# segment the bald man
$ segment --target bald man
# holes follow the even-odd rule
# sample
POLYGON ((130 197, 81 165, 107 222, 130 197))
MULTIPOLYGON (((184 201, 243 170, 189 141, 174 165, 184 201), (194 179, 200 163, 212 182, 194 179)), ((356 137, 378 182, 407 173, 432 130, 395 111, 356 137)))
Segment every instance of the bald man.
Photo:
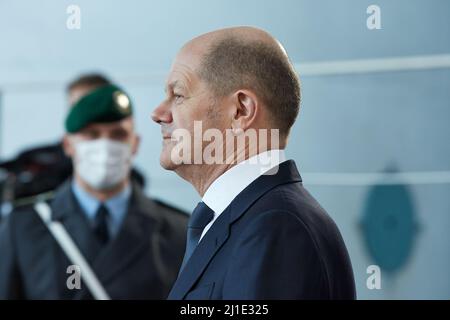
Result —
POLYGON ((300 102, 300 84, 296 73, 284 49, 278 41, 264 31, 249 27, 239 27, 220 30, 205 34, 190 41, 178 52, 169 74, 166 87, 166 97, 154 111, 151 118, 161 126, 163 141, 160 163, 165 169, 172 170, 192 185, 203 199, 193 211, 188 225, 186 250, 178 278, 170 292, 169 299, 355 299, 355 290, 352 268, 344 242, 336 225, 321 206, 305 189, 294 160, 286 160, 285 152, 290 130, 298 115, 300 102))

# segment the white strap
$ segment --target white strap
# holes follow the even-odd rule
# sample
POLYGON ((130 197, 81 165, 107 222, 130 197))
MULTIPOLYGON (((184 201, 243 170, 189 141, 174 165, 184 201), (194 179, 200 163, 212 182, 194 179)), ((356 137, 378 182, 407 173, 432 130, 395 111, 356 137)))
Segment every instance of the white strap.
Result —
POLYGON ((51 210, 49 205, 45 202, 39 202, 33 206, 49 230, 72 263, 80 267, 82 271, 81 273, 81 277, 96 300, 110 300, 110 298, 102 285, 86 260, 64 227, 60 222, 51 220, 51 210))

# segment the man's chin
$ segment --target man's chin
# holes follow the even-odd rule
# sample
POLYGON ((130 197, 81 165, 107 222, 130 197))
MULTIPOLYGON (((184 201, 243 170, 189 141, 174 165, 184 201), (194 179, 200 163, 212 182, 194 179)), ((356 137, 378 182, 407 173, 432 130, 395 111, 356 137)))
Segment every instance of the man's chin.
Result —
POLYGON ((160 160, 160 164, 163 169, 173 171, 177 168, 178 165, 173 162, 170 158, 171 157, 166 156, 165 154, 161 154, 160 160))

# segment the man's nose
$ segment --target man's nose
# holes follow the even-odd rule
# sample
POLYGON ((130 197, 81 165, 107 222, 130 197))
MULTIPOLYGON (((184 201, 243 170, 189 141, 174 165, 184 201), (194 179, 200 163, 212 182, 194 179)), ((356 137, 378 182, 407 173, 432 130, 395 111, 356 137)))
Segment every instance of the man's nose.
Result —
POLYGON ((157 123, 171 123, 173 119, 172 114, 170 109, 165 103, 161 103, 159 106, 154 109, 151 115, 152 120, 156 122, 157 123))

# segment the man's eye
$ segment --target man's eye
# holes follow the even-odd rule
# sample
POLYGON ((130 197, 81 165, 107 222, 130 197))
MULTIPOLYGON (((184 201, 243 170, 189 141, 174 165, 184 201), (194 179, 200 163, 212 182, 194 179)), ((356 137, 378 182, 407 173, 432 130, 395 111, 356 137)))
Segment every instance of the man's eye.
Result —
POLYGON ((175 94, 174 95, 175 102, 179 103, 180 102, 181 102, 184 97, 183 95, 175 94))

